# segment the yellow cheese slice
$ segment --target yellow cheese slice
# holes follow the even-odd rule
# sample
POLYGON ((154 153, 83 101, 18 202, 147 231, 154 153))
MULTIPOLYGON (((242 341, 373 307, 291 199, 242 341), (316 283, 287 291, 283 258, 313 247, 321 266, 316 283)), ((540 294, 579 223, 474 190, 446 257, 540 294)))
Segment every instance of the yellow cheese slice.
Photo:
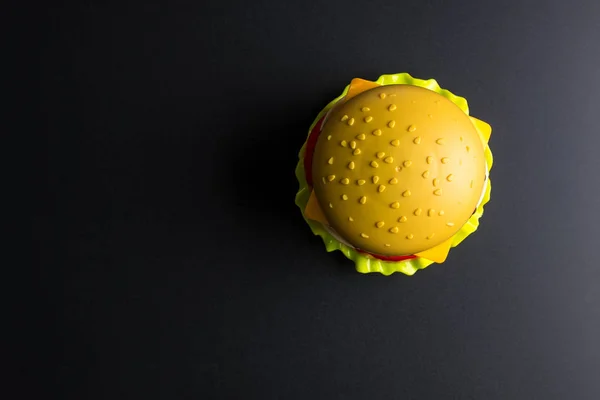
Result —
POLYGON ((448 254, 451 247, 452 242, 453 238, 450 238, 437 246, 419 253, 416 253, 415 255, 437 263, 442 263, 446 259, 448 254))
POLYGON ((311 193, 304 212, 305 217, 311 220, 319 222, 327 227, 329 224, 319 204, 313 189, 311 193))
POLYGON ((481 138, 484 145, 485 146, 488 142, 491 135, 491 126, 485 122, 480 120, 473 117, 469 117, 473 123, 481 138))
POLYGON ((375 82, 365 80, 358 78, 356 78, 351 81, 348 91, 344 100, 348 100, 353 97, 363 92, 373 88, 381 86, 375 82))

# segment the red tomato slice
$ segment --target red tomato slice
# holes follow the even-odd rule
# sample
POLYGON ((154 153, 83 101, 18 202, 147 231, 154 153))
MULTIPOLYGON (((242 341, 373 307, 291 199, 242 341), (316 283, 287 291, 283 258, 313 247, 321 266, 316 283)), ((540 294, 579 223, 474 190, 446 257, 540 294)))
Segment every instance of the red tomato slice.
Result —
POLYGON ((306 147, 305 151, 304 162, 305 175, 308 185, 312 188, 313 184, 312 175, 312 163, 314 151, 318 138, 321 132, 322 124, 325 117, 324 115, 317 123, 313 129, 310 133, 306 143, 306 147))

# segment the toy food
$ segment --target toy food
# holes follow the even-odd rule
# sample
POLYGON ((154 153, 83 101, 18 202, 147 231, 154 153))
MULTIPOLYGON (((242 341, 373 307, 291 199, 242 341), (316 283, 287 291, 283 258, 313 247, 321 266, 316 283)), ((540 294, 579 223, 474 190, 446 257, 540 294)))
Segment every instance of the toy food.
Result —
POLYGON ((486 123, 469 116, 466 100, 440 88, 435 80, 416 79, 407 74, 382 75, 376 82, 355 78, 341 95, 321 111, 310 128, 308 138, 300 152, 296 174, 301 187, 295 200, 314 233, 322 237, 328 251, 339 250, 355 263, 358 272, 378 272, 388 275, 395 271, 410 275, 434 262, 442 263, 450 250, 476 229, 485 204, 490 198, 491 183, 488 174, 493 162, 488 143, 492 128, 486 123))

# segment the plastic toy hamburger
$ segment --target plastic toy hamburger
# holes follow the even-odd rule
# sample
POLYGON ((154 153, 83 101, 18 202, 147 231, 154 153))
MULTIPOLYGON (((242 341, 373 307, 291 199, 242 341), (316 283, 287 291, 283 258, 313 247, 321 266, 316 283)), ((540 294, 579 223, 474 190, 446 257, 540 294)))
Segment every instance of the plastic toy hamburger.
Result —
POLYGON ((341 95, 321 111, 310 128, 308 138, 300 152, 296 174, 301 187, 295 200, 314 233, 322 237, 328 251, 339 250, 354 262, 359 272, 378 272, 388 275, 395 271, 410 275, 434 262, 443 263, 451 249, 476 230, 485 205, 490 197, 491 184, 488 175, 493 162, 488 143, 492 128, 486 123, 469 116, 466 100, 440 88, 435 80, 416 79, 407 74, 382 75, 376 82, 354 79, 341 95))

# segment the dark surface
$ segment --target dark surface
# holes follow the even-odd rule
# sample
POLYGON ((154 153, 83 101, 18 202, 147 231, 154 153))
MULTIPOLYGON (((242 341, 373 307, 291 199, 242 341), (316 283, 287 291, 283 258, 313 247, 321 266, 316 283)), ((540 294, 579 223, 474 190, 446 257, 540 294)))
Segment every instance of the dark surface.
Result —
POLYGON ((92 0, 78 7, 59 7, 37 15, 42 30, 39 77, 44 138, 36 148, 42 185, 36 198, 34 234, 41 254, 40 299, 32 307, 41 317, 27 367, 42 367, 29 386, 64 399, 600 399, 600 270, 597 254, 600 235, 599 180, 600 5, 594 1, 487 2, 375 1, 353 6, 346 0, 310 2, 232 1, 165 2, 162 6, 106 6, 92 0), (436 78, 442 86, 468 98, 472 114, 493 125, 493 195, 478 232, 453 251, 445 264, 433 266, 412 276, 359 275, 342 255, 326 253, 320 239, 312 235, 293 202, 297 185, 293 173, 299 148, 316 113, 355 76, 374 79, 382 73, 405 72, 421 78, 436 78))

